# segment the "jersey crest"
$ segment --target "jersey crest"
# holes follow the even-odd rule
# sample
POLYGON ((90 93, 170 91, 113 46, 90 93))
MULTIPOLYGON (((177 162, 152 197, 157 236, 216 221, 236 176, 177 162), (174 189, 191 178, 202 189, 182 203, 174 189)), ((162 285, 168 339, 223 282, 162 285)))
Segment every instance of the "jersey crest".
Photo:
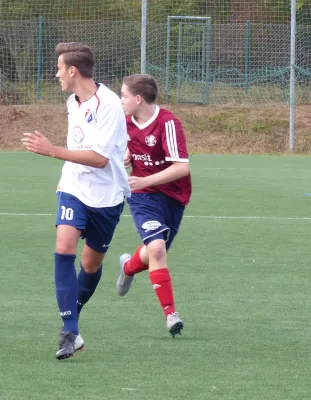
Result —
POLYGON ((84 117, 87 121, 89 124, 93 119, 93 115, 91 110, 89 109, 88 108, 85 112, 85 117, 84 117))
POLYGON ((78 144, 81 144, 83 142, 84 138, 84 133, 82 129, 78 126, 75 126, 74 130, 73 131, 73 137, 74 141, 78 144))
POLYGON ((152 147, 156 145, 157 141, 155 136, 151 134, 150 133, 147 137, 146 135, 145 142, 148 146, 152 147))

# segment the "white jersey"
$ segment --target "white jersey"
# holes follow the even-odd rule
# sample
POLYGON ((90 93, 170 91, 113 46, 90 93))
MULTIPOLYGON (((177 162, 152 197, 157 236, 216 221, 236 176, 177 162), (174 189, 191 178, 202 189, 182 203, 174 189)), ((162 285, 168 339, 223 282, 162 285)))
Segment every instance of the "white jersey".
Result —
POLYGON ((67 146, 69 150, 91 150, 109 159, 108 164, 103 168, 96 168, 66 161, 63 167, 60 181, 57 190, 71 194, 88 206, 97 208, 114 206, 120 204, 125 198, 130 196, 130 189, 128 183, 128 177, 124 165, 124 155, 127 145, 127 134, 125 117, 120 100, 116 94, 100 83, 98 89, 93 97, 84 102, 80 103, 74 94, 70 96, 67 102, 68 120, 68 127, 67 146))

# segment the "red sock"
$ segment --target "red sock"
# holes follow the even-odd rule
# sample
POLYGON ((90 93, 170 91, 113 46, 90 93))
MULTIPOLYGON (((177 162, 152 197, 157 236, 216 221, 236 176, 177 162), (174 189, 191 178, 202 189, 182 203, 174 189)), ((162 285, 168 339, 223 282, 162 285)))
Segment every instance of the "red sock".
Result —
POLYGON ((135 274, 143 271, 148 269, 148 265, 145 265, 140 258, 140 249, 145 245, 140 245, 137 249, 129 261, 126 262, 124 266, 124 270, 125 274, 129 276, 133 276, 135 274))
POLYGON ((176 312, 175 308, 173 292, 171 279, 169 271, 166 267, 161 269, 152 271, 149 274, 150 280, 156 293, 159 300, 161 306, 167 318, 169 314, 176 312))

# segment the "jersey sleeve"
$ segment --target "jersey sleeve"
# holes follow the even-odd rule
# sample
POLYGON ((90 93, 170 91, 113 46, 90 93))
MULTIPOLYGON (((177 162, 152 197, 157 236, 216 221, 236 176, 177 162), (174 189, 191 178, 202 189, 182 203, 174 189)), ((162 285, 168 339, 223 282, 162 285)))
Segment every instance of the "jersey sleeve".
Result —
POLYGON ((188 153, 186 146, 186 140, 183 128, 181 123, 177 118, 172 118, 163 122, 162 133, 161 131, 162 138, 162 142, 165 153, 165 160, 173 162, 189 162, 188 153))
POLYGON ((120 126, 124 118, 124 126, 125 124, 125 120, 124 116, 120 112, 119 107, 112 103, 113 104, 106 104, 102 107, 100 107, 97 113, 97 117, 96 130, 94 140, 94 146, 92 150, 101 155, 109 159, 111 158, 111 154, 115 147, 117 142, 120 126))

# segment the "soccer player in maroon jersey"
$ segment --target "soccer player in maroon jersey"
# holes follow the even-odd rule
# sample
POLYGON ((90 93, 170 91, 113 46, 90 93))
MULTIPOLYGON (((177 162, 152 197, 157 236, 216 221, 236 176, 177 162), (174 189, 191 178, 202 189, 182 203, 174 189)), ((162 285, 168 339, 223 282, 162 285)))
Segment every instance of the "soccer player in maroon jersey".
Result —
POLYGON ((121 100, 127 118, 128 148, 125 157, 125 166, 132 167, 129 182, 132 194, 128 202, 134 222, 143 244, 137 248, 133 255, 123 254, 120 258, 121 271, 116 286, 118 295, 123 296, 129 291, 135 274, 148 269, 150 280, 166 317, 166 327, 173 337, 181 332, 184 324, 176 311, 173 294, 171 278, 167 264, 167 253, 178 230, 183 216, 184 210, 190 199, 191 193, 191 181, 189 171, 189 161, 185 136, 182 125, 173 113, 156 105, 155 103, 158 91, 155 80, 150 75, 137 74, 124 77, 121 91, 122 95, 121 100))

